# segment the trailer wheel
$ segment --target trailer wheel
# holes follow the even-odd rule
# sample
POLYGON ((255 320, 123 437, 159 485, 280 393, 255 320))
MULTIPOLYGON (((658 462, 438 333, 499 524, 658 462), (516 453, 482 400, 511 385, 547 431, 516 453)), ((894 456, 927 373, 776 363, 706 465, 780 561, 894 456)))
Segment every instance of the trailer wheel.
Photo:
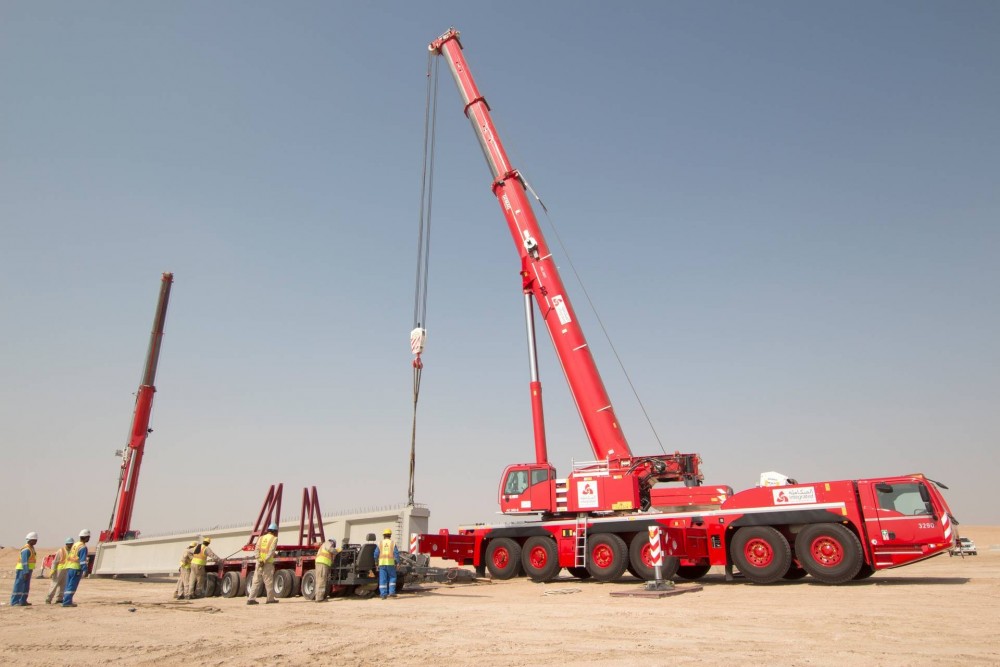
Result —
POLYGON ((610 533, 603 533, 592 536, 588 544, 588 558, 587 569, 596 580, 603 582, 609 582, 618 579, 625 571, 628 564, 628 550, 623 539, 618 535, 610 533))
POLYGON ((302 597, 308 600, 312 600, 315 599, 316 589, 316 575, 315 570, 309 570, 304 573, 301 582, 301 591, 302 597))
POLYGON ((558 573, 561 568, 559 564, 558 550, 553 539, 541 536, 535 536, 528 539, 523 547, 521 559, 523 570, 532 581, 543 583, 552 580, 558 573))
POLYGON ((278 598, 287 598, 293 596, 293 583, 294 579, 292 570, 286 569, 280 569, 275 571, 274 576, 274 595, 278 598))
POLYGON ((847 528, 839 524, 825 523, 809 525, 800 531, 795 541, 796 555, 803 568, 814 578, 823 583, 832 584, 840 584, 852 580, 860 571, 864 564, 862 546, 856 535, 847 528))
POLYGON ((567 568, 567 570, 571 576, 581 580, 586 580, 592 577, 586 567, 581 566, 579 567, 571 567, 567 568))
POLYGON ((745 526, 738 530, 731 543, 732 558, 738 569, 750 581, 759 584, 767 584, 775 582, 787 572, 792 562, 790 546, 782 534, 771 526, 745 526))
MULTIPOLYGON (((644 581, 651 581, 655 579, 655 569, 651 557, 651 547, 647 533, 637 533, 631 540, 628 551, 629 555, 628 571, 637 578, 644 581)), ((676 557, 662 556, 661 574, 663 579, 672 579, 679 567, 679 561, 676 557)))
POLYGON ((517 542, 509 538, 497 538, 492 540, 487 547, 485 554, 487 568, 493 578, 500 580, 507 580, 518 576, 521 570, 521 547, 517 542))
POLYGON ((204 597, 211 597, 215 596, 218 588, 219 578, 214 573, 206 574, 204 585, 204 597))
POLYGON ((712 567, 710 563, 703 563, 705 564, 689 565, 680 565, 677 570, 676 576, 683 579, 691 581, 696 581, 706 576, 712 567))
POLYGON ((226 572, 221 582, 221 594, 223 597, 230 598, 236 597, 239 593, 241 582, 241 576, 239 572, 235 571, 226 572))

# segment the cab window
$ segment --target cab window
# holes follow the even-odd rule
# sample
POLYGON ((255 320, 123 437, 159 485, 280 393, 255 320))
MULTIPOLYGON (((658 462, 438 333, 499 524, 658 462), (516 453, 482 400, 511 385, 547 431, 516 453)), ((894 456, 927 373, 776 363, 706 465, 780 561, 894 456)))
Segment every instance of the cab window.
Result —
POLYGON ((919 483, 899 483, 887 488, 880 488, 877 494, 879 507, 884 510, 894 511, 906 515, 919 515, 932 513, 929 503, 925 503, 921 496, 919 483))
POLYGON ((525 470, 518 470, 516 471, 511 471, 508 475, 504 485, 504 495, 520 495, 528 486, 527 482, 528 478, 525 470))
POLYGON ((531 471, 531 485, 539 484, 548 480, 548 475, 549 471, 546 469, 536 469, 531 471))

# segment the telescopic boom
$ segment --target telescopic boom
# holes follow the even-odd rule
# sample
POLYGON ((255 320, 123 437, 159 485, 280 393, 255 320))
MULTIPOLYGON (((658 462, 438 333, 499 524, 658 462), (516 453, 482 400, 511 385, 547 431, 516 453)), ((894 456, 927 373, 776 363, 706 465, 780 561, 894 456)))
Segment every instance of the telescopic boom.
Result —
POLYGON ((109 529, 101 533, 100 542, 115 541, 137 537, 139 531, 131 531, 130 526, 136 495, 137 484, 147 436, 152 431, 149 427, 155 384, 155 379, 170 291, 173 279, 173 273, 163 273, 161 287, 150 339, 142 381, 136 396, 136 402, 127 446, 123 451, 118 494, 109 529))

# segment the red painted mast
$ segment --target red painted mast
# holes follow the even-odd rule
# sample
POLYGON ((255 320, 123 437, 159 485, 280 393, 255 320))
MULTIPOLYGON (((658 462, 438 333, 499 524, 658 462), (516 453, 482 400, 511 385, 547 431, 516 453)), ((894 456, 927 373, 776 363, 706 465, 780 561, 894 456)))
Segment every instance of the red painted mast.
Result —
MULTIPOLYGON (((632 457, 585 338, 531 206, 521 176, 511 165, 492 121, 488 104, 477 88, 463 54, 458 31, 451 29, 429 45, 430 52, 445 56, 465 104, 465 113, 471 122, 494 178, 492 189, 502 208, 515 244, 522 259, 524 288, 536 301, 561 363, 596 458, 600 460, 632 457)), ((540 422, 540 415, 536 414, 536 424, 540 422)))
POLYGON ((147 437, 152 430, 149 425, 155 387, 155 378, 170 291, 173 279, 173 273, 163 273, 161 285, 142 381, 137 393, 134 413, 127 446, 123 452, 119 486, 115 507, 109 529, 101 533, 100 542, 115 541, 138 537, 138 531, 131 531, 130 526, 136 495, 137 483, 147 437))

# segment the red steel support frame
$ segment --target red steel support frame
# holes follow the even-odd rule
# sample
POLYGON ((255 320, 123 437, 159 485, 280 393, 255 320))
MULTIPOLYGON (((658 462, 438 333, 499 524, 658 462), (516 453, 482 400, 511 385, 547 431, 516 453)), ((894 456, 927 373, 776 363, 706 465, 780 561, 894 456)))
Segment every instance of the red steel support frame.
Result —
POLYGON ((109 529, 101 533, 100 542, 117 541, 138 536, 138 532, 130 530, 140 469, 147 437, 152 430, 149 425, 155 388, 155 378, 162 339, 173 274, 162 273, 161 287, 150 340, 142 382, 138 390, 128 444, 123 453, 119 487, 115 507, 109 529))
POLYGON ((492 189, 502 208, 516 247, 522 259, 524 288, 534 296, 561 363, 596 458, 600 460, 626 458, 632 456, 585 338, 531 206, 521 176, 511 165, 492 121, 488 104, 477 88, 463 54, 458 31, 451 29, 429 45, 430 51, 445 57, 464 101, 466 114, 472 125, 494 178, 492 189))

